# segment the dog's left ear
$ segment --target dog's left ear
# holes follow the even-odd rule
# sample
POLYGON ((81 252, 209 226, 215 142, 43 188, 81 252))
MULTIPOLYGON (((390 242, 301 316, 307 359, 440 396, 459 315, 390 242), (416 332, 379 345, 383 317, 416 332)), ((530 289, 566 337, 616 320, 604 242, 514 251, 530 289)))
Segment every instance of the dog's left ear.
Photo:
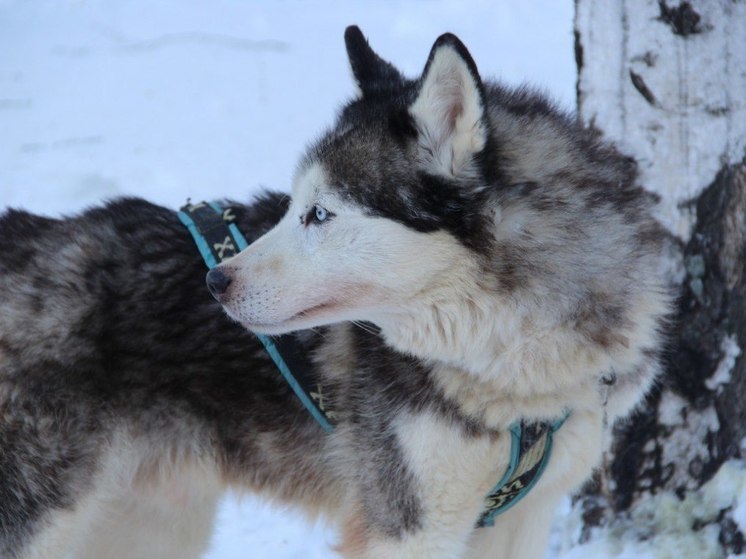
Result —
POLYGON ((451 34, 444 34, 434 43, 420 82, 420 88, 416 98, 409 109, 418 130, 422 156, 427 166, 435 172, 449 176, 458 176, 469 172, 474 155, 483 150, 487 142, 488 128, 485 113, 485 98, 484 89, 475 64, 467 49, 457 37, 451 34))
POLYGON ((377 94, 386 93, 402 85, 405 80, 398 70, 390 63, 379 57, 372 49, 359 27, 353 25, 346 28, 344 38, 352 72, 363 97, 370 97, 377 94))

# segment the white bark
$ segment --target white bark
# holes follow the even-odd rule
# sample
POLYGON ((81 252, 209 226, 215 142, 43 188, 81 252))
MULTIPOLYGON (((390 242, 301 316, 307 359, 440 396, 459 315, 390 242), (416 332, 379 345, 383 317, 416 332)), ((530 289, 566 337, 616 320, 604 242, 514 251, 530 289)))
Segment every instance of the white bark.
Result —
POLYGON ((578 105, 582 119, 594 125, 639 163, 642 185, 661 196, 658 218, 670 231, 685 242, 689 239, 695 219, 691 205, 684 205, 695 198, 711 183, 722 165, 736 163, 744 158, 746 146, 746 2, 726 0, 695 0, 691 2, 644 0, 577 0, 575 25, 582 51, 582 64, 578 85, 578 105), (678 30, 661 15, 666 8, 676 11, 686 20, 678 30))

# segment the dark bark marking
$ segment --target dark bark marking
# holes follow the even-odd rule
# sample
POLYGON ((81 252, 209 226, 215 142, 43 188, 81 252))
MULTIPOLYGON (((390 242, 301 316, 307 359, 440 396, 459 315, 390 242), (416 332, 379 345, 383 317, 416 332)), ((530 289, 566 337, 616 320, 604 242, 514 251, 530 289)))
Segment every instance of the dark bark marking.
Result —
POLYGON ((674 34, 684 37, 704 32, 705 28, 701 23, 701 16, 695 11, 690 2, 686 1, 682 2, 676 7, 669 7, 665 0, 659 0, 660 15, 659 19, 670 26, 674 34))
POLYGON ((576 104, 578 111, 580 110, 581 92, 580 78, 584 64, 584 54, 580 31, 577 27, 574 30, 574 53, 576 66, 577 70, 575 83, 576 97, 576 104))
POLYGON ((632 70, 629 71, 629 72, 632 83, 637 90, 646 100, 651 106, 657 107, 658 105, 656 97, 648 87, 641 76, 632 70))
POLYGON ((651 68, 655 66, 659 57, 651 51, 646 51, 644 55, 639 56, 639 55, 631 58, 631 62, 640 62, 651 68))

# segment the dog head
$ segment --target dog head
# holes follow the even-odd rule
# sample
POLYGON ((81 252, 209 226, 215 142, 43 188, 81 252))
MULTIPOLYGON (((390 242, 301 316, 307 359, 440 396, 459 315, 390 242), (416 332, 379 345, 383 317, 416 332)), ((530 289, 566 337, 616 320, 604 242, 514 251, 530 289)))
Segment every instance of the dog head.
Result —
POLYGON ((491 181, 489 122, 485 114, 484 89, 474 62, 463 44, 454 35, 444 34, 434 44, 421 78, 409 81, 373 51, 357 27, 349 27, 345 35, 350 64, 359 89, 358 96, 344 107, 335 126, 308 151, 296 173, 289 210, 279 224, 240 254, 211 272, 211 290, 230 315, 255 332, 274 334, 347 320, 364 320, 379 323, 419 300, 445 289, 459 289, 458 283, 473 281, 475 243, 486 237, 481 230, 487 226, 481 209, 485 188, 491 181))

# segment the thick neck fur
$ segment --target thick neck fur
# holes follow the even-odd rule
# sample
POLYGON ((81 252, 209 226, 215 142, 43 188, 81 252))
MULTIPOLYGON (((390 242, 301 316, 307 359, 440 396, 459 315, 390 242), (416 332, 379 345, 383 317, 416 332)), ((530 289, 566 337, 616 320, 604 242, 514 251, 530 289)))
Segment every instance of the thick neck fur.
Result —
POLYGON ((491 427, 502 427, 520 418, 549 419, 559 417, 568 409, 584 408, 597 405, 599 396, 597 387, 600 374, 610 366, 610 357, 591 347, 570 329, 560 324, 553 324, 551 319, 536 309, 522 308, 512 302, 510 297, 502 299, 472 285, 471 289, 456 285, 434 289, 418 298, 411 306, 398 309, 396 313, 378 321, 385 341, 399 351, 419 357, 431 365, 435 381, 448 397, 456 401, 464 412, 491 427))

